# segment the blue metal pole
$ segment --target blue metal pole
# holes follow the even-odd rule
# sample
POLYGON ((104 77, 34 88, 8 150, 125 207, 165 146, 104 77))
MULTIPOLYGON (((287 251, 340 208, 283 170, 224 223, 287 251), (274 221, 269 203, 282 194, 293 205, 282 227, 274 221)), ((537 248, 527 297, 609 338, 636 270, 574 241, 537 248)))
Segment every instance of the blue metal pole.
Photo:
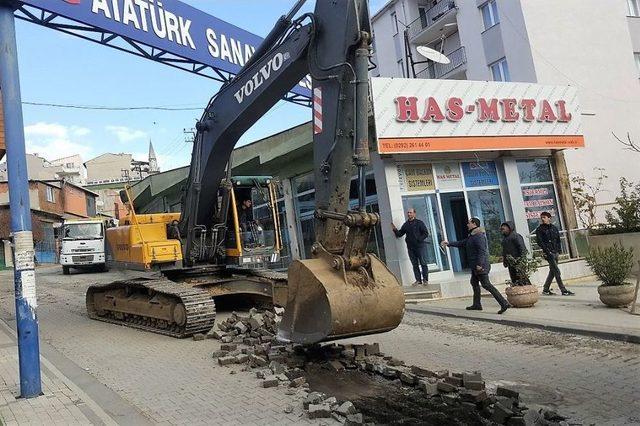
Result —
POLYGON ((14 279, 21 396, 25 398, 35 397, 41 395, 41 382, 38 329, 33 238, 31 230, 31 216, 22 109, 20 89, 14 14, 14 8, 5 0, 0 0, 0 89, 3 105, 10 202, 11 228, 14 241, 14 279))

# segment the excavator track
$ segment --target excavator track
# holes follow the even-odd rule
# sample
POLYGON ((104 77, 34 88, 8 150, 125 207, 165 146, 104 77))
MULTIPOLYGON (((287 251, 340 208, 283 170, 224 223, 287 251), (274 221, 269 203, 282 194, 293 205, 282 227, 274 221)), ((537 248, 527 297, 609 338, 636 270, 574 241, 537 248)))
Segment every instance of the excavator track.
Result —
POLYGON ((118 281, 89 287, 86 294, 87 315, 92 319, 130 327, 178 338, 185 338, 197 333, 207 332, 213 327, 215 320, 215 303, 209 292, 186 284, 163 279, 142 279, 118 281))

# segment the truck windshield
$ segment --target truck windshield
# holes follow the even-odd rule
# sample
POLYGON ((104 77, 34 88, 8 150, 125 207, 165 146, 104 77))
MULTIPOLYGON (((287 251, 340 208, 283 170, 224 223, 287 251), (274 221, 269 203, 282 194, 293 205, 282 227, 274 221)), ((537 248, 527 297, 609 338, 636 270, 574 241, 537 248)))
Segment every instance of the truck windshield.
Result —
POLYGON ((64 231, 64 239, 99 239, 103 237, 103 229, 101 223, 88 223, 84 224, 78 223, 80 224, 66 224, 64 231))

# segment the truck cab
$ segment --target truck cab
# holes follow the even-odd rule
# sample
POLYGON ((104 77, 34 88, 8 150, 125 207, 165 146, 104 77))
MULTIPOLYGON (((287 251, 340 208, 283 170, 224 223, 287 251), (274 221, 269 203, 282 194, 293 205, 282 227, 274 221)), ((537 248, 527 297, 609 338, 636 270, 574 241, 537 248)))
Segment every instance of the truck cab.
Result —
POLYGON ((98 219, 94 220, 68 220, 63 223, 60 239, 60 263, 63 270, 63 274, 68 275, 70 272, 70 268, 85 269, 97 269, 102 271, 106 271, 105 254, 105 231, 106 225, 105 221, 98 219))

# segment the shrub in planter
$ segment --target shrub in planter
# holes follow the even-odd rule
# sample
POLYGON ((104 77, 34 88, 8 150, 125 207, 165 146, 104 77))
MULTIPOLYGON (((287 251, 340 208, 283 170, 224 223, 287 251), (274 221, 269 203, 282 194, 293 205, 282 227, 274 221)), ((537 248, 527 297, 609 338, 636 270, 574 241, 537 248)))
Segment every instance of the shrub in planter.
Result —
POLYGON ((633 265, 633 248, 626 249, 620 244, 614 243, 613 246, 604 248, 596 247, 591 250, 586 260, 594 274, 603 282, 598 288, 598 292, 601 300, 605 305, 612 307, 623 307, 629 305, 633 300, 635 286, 625 281, 630 275, 633 265))
POLYGON ((523 256, 517 259, 509 255, 506 259, 507 264, 516 270, 518 278, 515 282, 511 282, 506 291, 507 299, 511 305, 518 308, 531 307, 538 301, 539 295, 537 287, 531 284, 530 277, 538 270, 540 263, 540 259, 531 257, 523 256))

